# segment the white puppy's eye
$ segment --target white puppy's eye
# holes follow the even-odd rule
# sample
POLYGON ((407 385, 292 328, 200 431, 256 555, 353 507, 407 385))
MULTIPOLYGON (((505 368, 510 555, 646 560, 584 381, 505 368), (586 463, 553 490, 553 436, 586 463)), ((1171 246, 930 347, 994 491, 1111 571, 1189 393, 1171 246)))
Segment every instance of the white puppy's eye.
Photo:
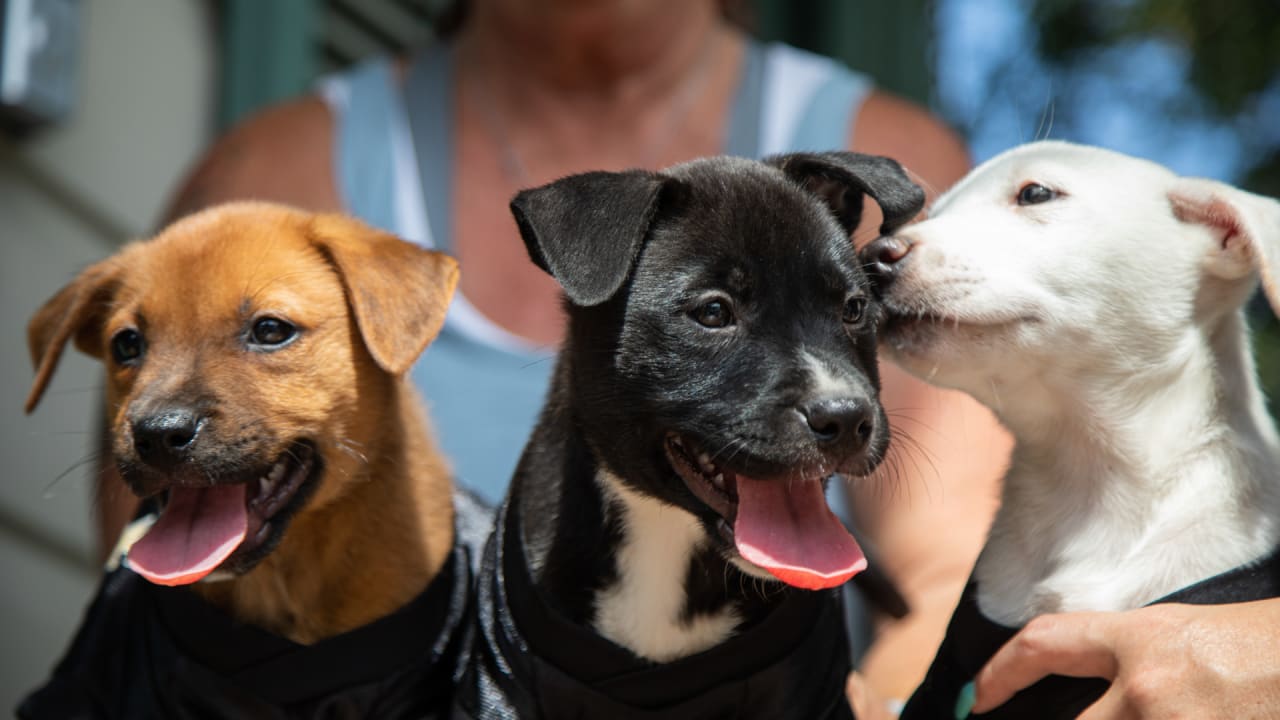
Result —
POLYGON ((1060 193, 1043 185, 1034 182, 1024 185, 1017 194, 1017 205, 1022 206, 1035 205, 1050 201, 1058 197, 1060 193))

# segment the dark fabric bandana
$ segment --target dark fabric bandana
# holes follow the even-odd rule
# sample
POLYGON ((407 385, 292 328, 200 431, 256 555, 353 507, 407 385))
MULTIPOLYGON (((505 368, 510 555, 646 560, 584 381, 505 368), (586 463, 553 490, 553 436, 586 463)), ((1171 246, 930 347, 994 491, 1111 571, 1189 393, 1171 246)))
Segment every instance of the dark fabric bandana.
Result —
POLYGON ((446 718, 472 622, 471 587, 474 527, 490 527, 489 511, 467 496, 457 504, 458 541, 442 571, 422 593, 399 610, 372 623, 310 645, 302 645, 235 620, 186 589, 155 586, 123 566, 111 572, 104 579, 69 650, 45 685, 30 695, 18 708, 17 716, 24 719, 67 718, 189 719, 238 718, 333 720, 352 718, 446 718))
POLYGON ((853 720, 844 693, 850 662, 842 609, 837 591, 810 592, 788 591, 786 599, 759 623, 710 650, 669 663, 651 663, 559 614, 535 585, 526 564, 516 519, 503 505, 478 574, 477 601, 478 626, 470 665, 456 698, 455 717, 480 719, 523 718, 646 720, 788 718, 853 720))

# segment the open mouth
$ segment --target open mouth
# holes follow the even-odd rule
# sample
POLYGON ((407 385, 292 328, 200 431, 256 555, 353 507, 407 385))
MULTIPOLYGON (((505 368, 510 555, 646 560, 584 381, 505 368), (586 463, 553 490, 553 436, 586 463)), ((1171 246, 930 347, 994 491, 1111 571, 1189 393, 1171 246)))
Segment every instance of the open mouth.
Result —
POLYGON ((737 490, 737 475, 713 462, 708 453, 697 450, 695 446, 672 432, 666 436, 665 449, 670 464, 693 494, 721 517, 717 525, 720 535, 729 542, 733 541, 732 525, 736 518, 738 501, 737 490))
POLYGON ((280 520, 284 520, 291 516, 305 499, 299 491, 311 480, 318 465, 314 447, 308 442, 297 442, 278 458, 269 471, 246 485, 245 500, 249 523, 248 533, 239 550, 246 551, 262 545, 273 530, 282 531, 280 520))
POLYGON ((670 465, 694 496, 719 516, 715 526, 722 539, 734 547, 741 559, 792 586, 808 589, 828 588, 841 584, 866 567, 865 557, 854 539, 826 503, 823 472, 813 479, 755 478, 728 469, 689 439, 669 432, 665 437, 664 448, 670 465))
POLYGON ((313 444, 308 441, 296 441, 267 468, 202 486, 174 485, 165 493, 164 506, 156 522, 128 551, 127 562, 131 569, 157 585, 182 585, 196 582, 219 568, 244 573, 278 544, 290 518, 304 504, 320 473, 321 463, 313 444))

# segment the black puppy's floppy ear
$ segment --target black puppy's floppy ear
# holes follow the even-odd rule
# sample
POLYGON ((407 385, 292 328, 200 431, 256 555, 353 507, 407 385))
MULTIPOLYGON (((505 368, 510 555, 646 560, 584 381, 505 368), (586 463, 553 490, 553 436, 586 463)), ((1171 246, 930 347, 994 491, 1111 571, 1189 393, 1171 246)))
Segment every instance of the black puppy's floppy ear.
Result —
POLYGON ((569 300, 580 306, 597 305, 611 298, 627 280, 642 248, 658 206, 662 188, 673 180, 654 173, 639 171, 591 172, 570 176, 537 188, 521 191, 509 204, 532 260, 561 284, 569 300))
POLYGON ((909 178, 899 163, 889 158, 858 153, 842 152, 796 153, 767 158, 765 162, 777 167, 808 190, 823 199, 847 231, 852 233, 861 219, 863 194, 870 195, 881 207, 885 219, 878 232, 883 235, 889 234, 915 217, 922 210, 925 200, 925 192, 909 178))

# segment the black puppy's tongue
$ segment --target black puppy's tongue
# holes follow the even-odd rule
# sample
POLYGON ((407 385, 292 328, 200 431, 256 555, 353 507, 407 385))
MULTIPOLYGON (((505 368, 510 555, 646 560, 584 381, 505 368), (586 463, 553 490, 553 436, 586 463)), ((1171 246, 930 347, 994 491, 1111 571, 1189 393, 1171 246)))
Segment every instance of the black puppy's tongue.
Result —
POLYGON ((752 479, 738 474, 736 485, 738 500, 734 531, 737 550, 744 559, 765 569, 784 583, 806 589, 820 589, 838 586, 866 568, 867 562, 861 549, 842 523, 828 507, 822 483, 815 481, 788 482, 752 479))
POLYGON ((128 550, 125 561, 131 569, 153 583, 164 585, 181 585, 193 583, 205 577, 234 552, 246 536, 248 524, 244 483, 236 483, 200 488, 172 487, 166 504, 155 524, 128 550))

